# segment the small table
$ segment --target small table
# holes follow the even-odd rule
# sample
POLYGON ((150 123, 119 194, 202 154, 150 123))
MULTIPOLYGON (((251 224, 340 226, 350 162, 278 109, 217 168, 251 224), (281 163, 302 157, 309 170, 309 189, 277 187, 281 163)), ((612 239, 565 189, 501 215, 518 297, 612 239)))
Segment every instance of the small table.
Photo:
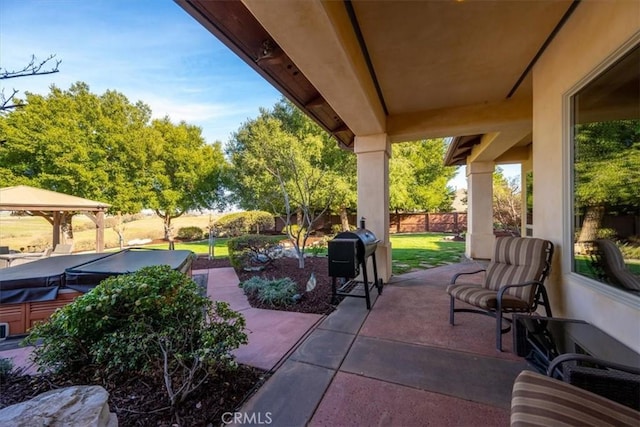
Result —
POLYGON ((596 327, 586 322, 580 320, 514 315, 513 329, 514 339, 514 353, 521 357, 527 357, 532 364, 542 373, 546 373, 549 363, 556 357, 562 354, 571 353, 585 354, 600 359, 634 367, 640 367, 640 355, 628 347, 596 327))

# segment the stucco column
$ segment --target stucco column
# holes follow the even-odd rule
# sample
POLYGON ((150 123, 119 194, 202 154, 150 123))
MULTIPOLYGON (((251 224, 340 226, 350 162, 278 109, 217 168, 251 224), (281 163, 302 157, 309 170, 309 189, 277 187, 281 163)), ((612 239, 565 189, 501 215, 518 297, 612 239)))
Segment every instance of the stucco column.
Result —
POLYGON ((357 211, 358 223, 363 216, 366 220, 366 228, 372 231, 380 241, 376 250, 376 259, 378 275, 385 283, 391 278, 391 245, 389 239, 389 160, 391 151, 389 137, 385 133, 373 135, 363 136, 356 136, 354 150, 357 156, 357 185, 358 207, 357 211))
POLYGON ((493 207, 492 203, 493 195, 493 182, 494 162, 472 162, 466 166, 467 182, 468 187, 467 191, 468 209, 467 224, 466 247, 466 256, 473 259, 490 259, 492 255, 494 242, 493 225, 493 207))

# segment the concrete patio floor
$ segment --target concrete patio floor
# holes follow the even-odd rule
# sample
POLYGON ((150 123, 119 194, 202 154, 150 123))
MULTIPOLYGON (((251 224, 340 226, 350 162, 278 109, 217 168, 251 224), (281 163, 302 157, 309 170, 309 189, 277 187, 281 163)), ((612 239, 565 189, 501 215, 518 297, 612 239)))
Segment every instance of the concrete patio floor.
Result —
MULTIPOLYGON (((508 425, 511 389, 518 372, 528 368, 527 362, 513 354, 511 334, 503 335, 503 353, 495 350, 494 318, 466 313, 457 314, 455 327, 448 324, 449 297, 444 290, 453 273, 478 269, 480 264, 468 262, 423 270, 393 277, 380 296, 373 290, 373 308, 367 311, 363 298, 347 298, 329 316, 257 309, 250 306, 238 285, 239 280, 232 268, 194 271, 194 274, 208 274, 207 292, 212 299, 225 301, 246 317, 249 343, 234 352, 238 362, 270 371, 272 375, 238 411, 245 426, 250 420, 262 426, 268 418, 273 426, 423 426, 508 425)), ((19 366, 27 365, 28 349, 11 348, 4 343, 0 348, 0 357, 13 357, 19 366)), ((468 282, 480 282, 480 275, 465 276, 468 282)))
MULTIPOLYGON (((503 352, 495 351, 494 318, 465 313, 457 314, 455 327, 448 324, 449 297, 444 290, 452 275, 460 271, 473 271, 481 266, 472 262, 430 269, 393 277, 369 312, 362 299, 347 298, 309 334, 269 379, 239 411, 246 419, 263 420, 268 416, 276 426, 414 426, 431 425, 435 426, 508 425, 511 390, 515 377, 529 365, 511 352, 511 334, 504 335, 503 352)), ((480 275, 468 276, 468 282, 480 282, 480 275)))

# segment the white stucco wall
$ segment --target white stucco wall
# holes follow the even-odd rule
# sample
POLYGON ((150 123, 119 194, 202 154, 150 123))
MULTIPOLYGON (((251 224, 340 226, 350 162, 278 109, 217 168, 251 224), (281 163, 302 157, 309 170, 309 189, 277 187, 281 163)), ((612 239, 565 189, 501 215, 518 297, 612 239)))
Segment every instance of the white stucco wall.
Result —
POLYGON ((582 2, 547 49, 534 68, 533 80, 534 90, 533 121, 534 225, 534 236, 548 239, 554 242, 556 249, 552 274, 549 285, 554 316, 581 319, 594 324, 640 353, 640 298, 630 296, 616 290, 597 285, 570 272, 571 220, 569 209, 569 185, 568 155, 569 133, 568 98, 570 94, 621 53, 620 51, 640 42, 640 1, 632 0, 610 1, 587 1, 582 2))

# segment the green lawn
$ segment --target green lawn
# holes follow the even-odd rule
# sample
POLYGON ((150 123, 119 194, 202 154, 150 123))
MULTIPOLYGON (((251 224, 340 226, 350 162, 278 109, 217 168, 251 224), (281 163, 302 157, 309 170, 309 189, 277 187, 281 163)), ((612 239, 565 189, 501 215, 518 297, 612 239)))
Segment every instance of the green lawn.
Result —
MULTIPOLYGON (((390 236, 392 247, 392 268, 393 274, 402 274, 414 269, 424 269, 459 262, 464 252, 465 242, 455 242, 447 239, 453 237, 449 234, 439 233, 416 233, 414 234, 394 234, 390 236)), ((190 250, 197 254, 208 254, 208 241, 203 241, 175 244, 175 249, 182 250, 190 250)), ((227 238, 215 238, 214 254, 216 258, 228 257, 227 238)), ((166 249, 169 243, 157 245, 150 245, 145 247, 166 249)), ((318 253, 327 254, 325 248, 318 253)), ((307 252, 312 253, 311 249, 307 247, 307 252)))
MULTIPOLYGON (((175 243, 175 250, 190 250, 199 255, 207 255, 209 252, 209 247, 208 240, 179 243, 175 243)), ((216 238, 214 248, 214 258, 223 258, 228 257, 227 238, 216 238)), ((147 245, 144 247, 149 248, 168 249, 168 242, 163 244, 147 245)))
POLYGON ((414 233, 410 234, 394 234, 389 237, 392 245, 392 270, 393 274, 400 274, 405 273, 413 269, 425 269, 442 265, 460 262, 465 249, 465 241, 457 242, 445 239, 453 237, 451 234, 437 233, 414 233))
MULTIPOLYGON (((575 255, 576 265, 576 272, 583 275, 597 280, 597 278, 592 267, 590 266, 591 260, 588 256, 584 255, 575 255)), ((638 275, 640 275, 640 261, 636 260, 626 260, 625 264, 631 273, 638 275)))

